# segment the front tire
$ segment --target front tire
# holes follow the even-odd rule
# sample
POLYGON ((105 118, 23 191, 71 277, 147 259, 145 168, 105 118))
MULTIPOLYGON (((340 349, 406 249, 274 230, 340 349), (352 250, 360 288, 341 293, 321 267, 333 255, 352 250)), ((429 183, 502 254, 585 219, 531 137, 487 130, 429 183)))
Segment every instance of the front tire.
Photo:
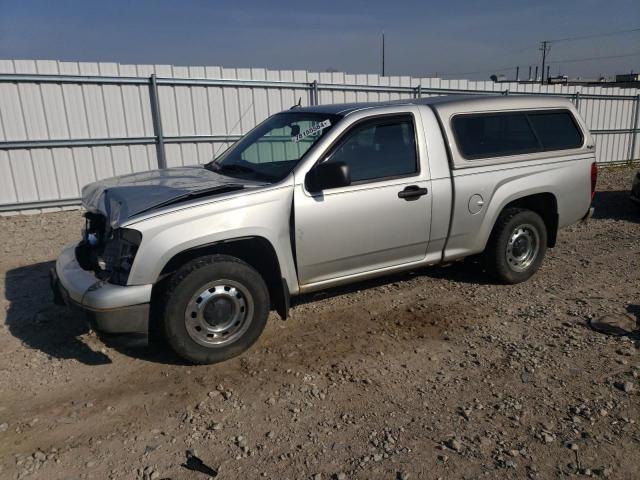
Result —
POLYGON ((261 275, 251 266, 236 258, 223 255, 212 255, 198 258, 186 264, 172 275, 165 295, 163 317, 163 331, 167 341, 171 347, 179 356, 193 363, 208 364, 220 362, 238 355, 248 349, 259 337, 266 325, 270 303, 268 289, 261 275))
POLYGON ((547 230, 544 222, 538 214, 530 210, 518 208, 509 208, 501 213, 495 225, 490 237, 484 254, 485 266, 489 274, 500 282, 508 284, 517 284, 525 281, 535 274, 542 264, 547 248, 547 230))

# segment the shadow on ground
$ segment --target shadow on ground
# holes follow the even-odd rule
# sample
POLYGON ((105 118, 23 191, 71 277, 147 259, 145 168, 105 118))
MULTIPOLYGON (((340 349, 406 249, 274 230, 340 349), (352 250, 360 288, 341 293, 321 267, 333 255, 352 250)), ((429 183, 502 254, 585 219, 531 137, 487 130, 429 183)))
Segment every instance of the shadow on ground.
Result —
POLYGON ((631 339, 635 341, 636 348, 640 348, 640 304, 629 304, 626 309, 629 314, 635 317, 636 325, 636 329, 631 339))
POLYGON ((10 303, 5 320, 10 332, 27 346, 41 351, 55 358, 64 359, 74 359, 86 365, 99 365, 112 362, 108 356, 101 352, 92 350, 80 337, 89 332, 89 327, 82 314, 53 304, 48 272, 53 266, 55 262, 44 262, 11 270, 6 273, 5 286, 5 297, 10 303))
MULTIPOLYGON (((54 262, 43 262, 10 270, 6 273, 4 294, 9 303, 9 308, 6 313, 6 324, 12 335, 20 340, 29 348, 36 349, 56 359, 74 359, 85 365, 104 365, 112 362, 107 353, 100 351, 102 344, 130 357, 155 363, 181 365, 186 364, 163 344, 149 343, 146 335, 125 334, 119 335, 101 333, 95 345, 91 346, 90 325, 86 316, 80 311, 54 304, 49 279, 49 270, 54 267, 54 262)), ((411 280, 416 277, 425 276, 469 283, 486 283, 487 279, 477 262, 467 261, 445 267, 424 268, 330 289, 322 292, 300 296, 295 301, 296 305, 308 303, 322 299, 341 296, 358 291, 411 280)))
MULTIPOLYGON (((22 341, 27 347, 39 350, 54 358, 63 359, 74 359, 86 365, 101 365, 111 363, 109 356, 88 344, 86 336, 91 330, 87 317, 81 312, 70 308, 54 305, 49 280, 49 270, 54 267, 54 262, 43 262, 7 271, 5 281, 5 297, 10 302, 5 322, 12 335, 22 341)), ((112 335, 100 334, 100 340, 107 346, 125 355, 152 362, 167 364, 181 364, 180 359, 171 353, 168 349, 153 345, 149 347, 146 335, 112 335)))
POLYGON ((417 277, 427 277, 435 279, 442 279, 462 283, 489 285, 493 283, 476 257, 471 257, 462 261, 443 266, 423 267, 410 271, 389 275, 332 288, 314 293, 303 294, 293 299, 293 305, 300 305, 323 299, 337 297, 359 291, 407 281, 417 277))
POLYGON ((593 219, 603 219, 622 220, 640 224, 640 208, 630 200, 629 191, 604 191, 597 192, 593 202, 594 212, 593 219))
POLYGON ((627 306, 627 312, 635 316, 636 322, 640 329, 640 303, 639 305, 633 304, 631 304, 627 306))

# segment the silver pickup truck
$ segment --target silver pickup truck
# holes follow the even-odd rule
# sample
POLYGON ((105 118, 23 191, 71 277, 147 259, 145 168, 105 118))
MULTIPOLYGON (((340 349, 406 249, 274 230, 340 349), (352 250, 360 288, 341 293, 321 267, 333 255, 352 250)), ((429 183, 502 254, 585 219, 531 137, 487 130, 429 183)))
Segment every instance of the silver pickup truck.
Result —
POLYGON ((555 245, 558 230, 588 216, 597 176, 593 138, 572 104, 563 98, 516 96, 456 96, 377 103, 316 106, 283 111, 265 120, 209 164, 132 174, 87 185, 83 190, 86 224, 81 242, 68 246, 58 258, 52 279, 56 301, 88 311, 96 329, 109 332, 148 332, 161 336, 181 356, 191 362, 212 363, 233 357, 253 345, 263 330, 271 309, 286 318, 292 296, 393 272, 458 260, 481 253, 487 272, 500 282, 511 284, 525 281, 540 268, 546 249, 555 245))

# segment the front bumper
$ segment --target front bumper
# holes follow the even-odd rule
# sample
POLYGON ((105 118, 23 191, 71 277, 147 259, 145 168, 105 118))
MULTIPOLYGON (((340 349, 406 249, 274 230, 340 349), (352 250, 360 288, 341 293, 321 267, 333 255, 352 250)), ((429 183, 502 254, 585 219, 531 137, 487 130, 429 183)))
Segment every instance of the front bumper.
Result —
POLYGON ((112 333, 148 332, 150 302, 152 285, 143 285, 125 286, 113 285, 97 279, 92 272, 83 270, 78 263, 75 257, 75 244, 65 247, 56 262, 55 269, 51 269, 51 284, 54 294, 54 302, 78 308, 88 313, 90 319, 96 330, 112 333))

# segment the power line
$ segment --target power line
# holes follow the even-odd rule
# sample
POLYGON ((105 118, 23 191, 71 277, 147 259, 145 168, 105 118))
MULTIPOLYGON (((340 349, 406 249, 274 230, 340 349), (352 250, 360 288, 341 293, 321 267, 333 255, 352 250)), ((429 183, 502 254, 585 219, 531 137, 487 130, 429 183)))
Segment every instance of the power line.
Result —
MULTIPOLYGON (((624 30, 613 32, 602 33, 598 34, 581 36, 577 37, 569 37, 552 40, 547 40, 547 43, 569 41, 603 37, 635 32, 640 32, 640 28, 633 28, 635 29, 624 30)), ((526 51, 531 51, 535 49, 539 49, 539 45, 537 46, 530 43, 528 46, 504 52, 504 54, 509 54, 520 53, 526 51)))
MULTIPOLYGON (((549 64, 574 63, 597 60, 621 58, 640 56, 640 52, 626 54, 578 58, 573 58, 561 60, 555 60, 551 61, 546 58, 544 63, 549 64)), ((490 73, 497 73, 512 70, 516 67, 512 65, 503 67, 479 71, 460 72, 448 73, 440 73, 440 77, 446 77, 464 75, 470 75, 490 73)), ((640 31, 640 28, 634 29, 581 37, 572 37, 571 39, 593 38, 603 36, 607 36, 624 33, 640 31)), ((540 42, 542 46, 538 48, 542 51, 546 42, 546 53, 548 54, 550 47, 549 43, 567 40, 570 39, 559 39, 544 42, 540 42)), ((527 50, 534 47, 533 46, 513 51, 513 53, 520 51, 527 50)), ((544 70, 541 74, 544 75, 544 70)))
POLYGON ((622 58, 627 57, 640 56, 640 52, 633 53, 617 55, 602 56, 579 58, 570 59, 551 61, 546 62, 551 63, 557 64, 558 63, 573 63, 585 61, 598 60, 605 59, 622 58))
POLYGON ((530 51, 535 49, 539 47, 537 46, 532 44, 528 45, 528 46, 514 50, 510 50, 506 52, 504 52, 504 54, 508 54, 519 53, 526 51, 530 51))
POLYGON ((583 36, 560 38, 561 39, 553 39, 549 42, 557 42, 574 41, 593 38, 597 38, 635 32, 640 32, 640 28, 636 28, 632 29, 610 32, 583 36))
MULTIPOLYGON (((573 63, 596 60, 608 59, 623 58, 636 56, 640 56, 640 52, 631 53, 618 55, 602 56, 578 58, 572 58, 568 59, 551 61, 547 60, 546 64, 573 63)), ((451 73, 440 73, 439 76, 444 77, 462 75, 467 75, 502 72, 515 69, 514 65, 480 71, 457 72, 451 73)))

